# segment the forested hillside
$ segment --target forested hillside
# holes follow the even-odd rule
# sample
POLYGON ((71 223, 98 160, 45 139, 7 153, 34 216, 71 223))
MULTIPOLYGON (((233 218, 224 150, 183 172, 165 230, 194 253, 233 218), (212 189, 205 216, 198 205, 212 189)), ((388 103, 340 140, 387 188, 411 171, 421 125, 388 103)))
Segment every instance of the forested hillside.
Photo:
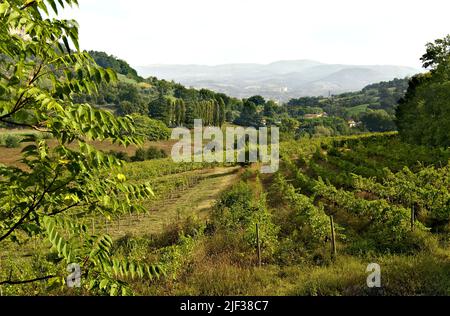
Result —
POLYGON ((360 91, 324 97, 304 97, 291 100, 285 104, 278 104, 271 100, 266 100, 258 95, 241 100, 205 89, 199 90, 187 88, 180 84, 151 77, 144 79, 137 76, 135 71, 126 62, 102 52, 89 52, 101 67, 110 67, 119 73, 119 82, 115 85, 103 85, 97 96, 78 96, 78 102, 88 102, 97 106, 108 109, 119 115, 138 114, 162 121, 169 127, 180 126, 192 127, 194 118, 202 118, 205 125, 221 126, 226 122, 246 126, 277 125, 295 135, 347 135, 369 131, 395 131, 394 115, 398 100, 403 97, 408 86, 408 79, 396 79, 392 81, 369 85, 360 91), (349 124, 348 120, 355 120, 355 125, 349 124))
POLYGON ((78 102, 87 102, 99 107, 107 109, 119 115, 137 114, 146 115, 163 122, 168 126, 193 126, 193 118, 203 118, 204 124, 220 126, 224 124, 228 111, 228 118, 235 111, 239 111, 242 101, 206 89, 198 90, 184 87, 183 85, 151 77, 144 79, 139 77, 135 71, 126 62, 102 52, 90 52, 90 53, 99 66, 113 68, 119 75, 119 80, 117 84, 101 86, 98 94, 94 95, 83 94, 76 97, 78 102))
POLYGON ((298 119, 303 122, 305 127, 310 129, 321 125, 325 127, 331 128, 331 133, 335 133, 340 124, 342 130, 349 119, 363 124, 356 127, 361 131, 381 132, 388 131, 394 131, 396 128, 394 123, 395 115, 395 111, 399 100, 404 96, 408 86, 408 79, 394 79, 396 80, 369 85, 362 90, 357 92, 347 93, 327 97, 304 97, 296 99, 292 99, 286 104, 287 111, 291 117, 298 119), (331 116, 337 118, 335 123, 328 118, 324 118, 313 120, 304 120, 305 115, 312 114, 325 114, 329 117, 331 116))

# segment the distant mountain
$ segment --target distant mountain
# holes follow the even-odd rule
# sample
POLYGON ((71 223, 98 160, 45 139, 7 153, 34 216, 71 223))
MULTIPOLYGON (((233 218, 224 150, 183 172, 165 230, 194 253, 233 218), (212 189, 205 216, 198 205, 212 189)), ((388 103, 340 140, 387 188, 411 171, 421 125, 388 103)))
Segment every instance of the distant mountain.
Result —
POLYGON ((261 95, 267 98, 283 101, 304 96, 323 96, 361 90, 366 85, 382 81, 387 81, 397 78, 404 78, 420 72, 420 70, 408 67, 383 65, 370 65, 364 66, 333 64, 326 64, 311 60, 298 60, 294 61, 280 61, 266 65, 258 64, 231 64, 214 66, 192 65, 152 65, 144 67, 137 67, 139 74, 144 77, 154 76, 163 79, 176 81, 195 88, 206 88, 240 98, 245 98, 257 94, 261 95))

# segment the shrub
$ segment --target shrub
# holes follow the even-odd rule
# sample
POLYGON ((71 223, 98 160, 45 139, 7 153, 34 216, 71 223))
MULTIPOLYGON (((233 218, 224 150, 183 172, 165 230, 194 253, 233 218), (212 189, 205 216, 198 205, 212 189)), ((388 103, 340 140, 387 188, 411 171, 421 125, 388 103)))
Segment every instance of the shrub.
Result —
POLYGON ((242 239, 248 245, 252 247, 256 247, 256 224, 259 223, 259 233, 261 246, 265 255, 272 255, 275 250, 277 242, 277 235, 280 228, 273 224, 272 216, 267 209, 266 204, 266 199, 265 194, 255 195, 248 183, 240 182, 229 191, 222 194, 214 209, 213 215, 213 219, 218 228, 224 231, 231 231, 235 232, 242 231, 242 239))
POLYGON ((113 156, 118 159, 121 160, 128 162, 132 160, 131 159, 128 155, 127 153, 119 151, 110 150, 108 153, 109 155, 113 156))
POLYGON ((132 116, 134 120, 137 133, 146 137, 148 141, 168 140, 171 134, 170 130, 164 122, 150 118, 147 116, 137 114, 133 114, 132 116))
POLYGON ((135 156, 130 160, 135 161, 142 161, 149 160, 166 158, 167 154, 161 149, 159 149, 155 147, 151 147, 146 150, 141 148, 140 148, 136 151, 135 156))
POLYGON ((166 158, 167 156, 167 155, 164 151, 164 150, 156 148, 157 147, 151 147, 149 148, 148 148, 146 153, 147 157, 147 160, 158 159, 166 158))
POLYGON ((145 161, 146 159, 146 151, 144 149, 140 148, 136 151, 135 156, 132 157, 132 161, 145 161))
POLYGON ((9 134, 11 135, 7 135, 5 139, 5 146, 8 148, 18 148, 20 145, 21 138, 17 136, 13 135, 9 134))

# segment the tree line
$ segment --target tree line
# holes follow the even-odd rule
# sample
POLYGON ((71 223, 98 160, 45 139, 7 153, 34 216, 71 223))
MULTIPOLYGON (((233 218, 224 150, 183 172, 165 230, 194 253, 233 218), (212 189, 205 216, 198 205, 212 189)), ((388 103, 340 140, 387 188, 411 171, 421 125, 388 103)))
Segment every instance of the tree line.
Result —
POLYGON ((222 98, 196 101, 186 101, 182 99, 167 96, 160 94, 157 99, 150 102, 149 107, 149 115, 153 118, 157 119, 165 123, 169 126, 185 126, 192 127, 195 119, 202 119, 204 126, 222 126, 226 120, 226 108, 225 103, 222 98))

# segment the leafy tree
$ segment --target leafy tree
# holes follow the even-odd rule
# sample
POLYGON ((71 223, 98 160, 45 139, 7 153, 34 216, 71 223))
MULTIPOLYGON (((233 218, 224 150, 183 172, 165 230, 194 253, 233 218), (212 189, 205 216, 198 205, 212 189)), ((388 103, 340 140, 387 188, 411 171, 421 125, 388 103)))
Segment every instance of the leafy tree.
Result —
POLYGON ((154 100, 150 102, 149 107, 149 115, 153 118, 162 121, 166 124, 170 124, 170 121, 169 102, 165 95, 162 93, 160 93, 157 99, 154 100))
POLYGON ((296 132, 299 128, 300 127, 300 123, 298 120, 288 117, 284 117, 281 121, 280 131, 283 133, 290 134, 288 135, 294 136, 296 132))
POLYGON ((246 100, 245 99, 244 104, 244 105, 239 117, 235 120, 235 123, 242 126, 250 126, 257 127, 261 126, 261 117, 257 110, 256 106, 253 102, 246 100))
POLYGON ((265 99, 261 96, 259 95, 255 95, 257 96, 253 96, 247 99, 248 102, 252 102, 253 103, 257 106, 262 106, 266 103, 265 99))
POLYGON ((276 110, 277 106, 274 101, 267 101, 264 105, 264 116, 265 116, 269 118, 273 118, 276 114, 276 110))
POLYGON ((221 98, 219 98, 218 103, 219 106, 218 111, 218 126, 222 126, 225 122, 227 120, 226 115, 226 106, 224 100, 221 98))
POLYGON ((339 135, 347 135, 351 132, 347 122, 343 119, 338 117, 325 117, 327 118, 308 119, 304 119, 300 122, 301 124, 300 130, 302 133, 307 133, 311 135, 317 134, 334 136, 339 135))
POLYGON ((9 134, 11 135, 7 135, 5 139, 5 147, 10 148, 16 148, 20 147, 20 137, 13 135, 9 134))
POLYGON ((426 46, 426 52, 421 58, 422 63, 424 68, 428 68, 435 69, 440 65, 445 64, 448 60, 449 55, 450 57, 450 35, 448 35, 442 39, 438 39, 433 43, 428 43, 426 46))
POLYGON ((120 82, 118 86, 118 96, 119 100, 123 101, 127 101, 133 103, 139 103, 140 101, 140 96, 137 88, 134 84, 124 83, 120 82))
POLYGON ((393 119, 386 111, 382 110, 371 110, 361 116, 361 121, 370 132, 381 132, 394 131, 396 128, 395 123, 393 119))
POLYGON ((117 113, 120 115, 128 115, 136 113, 142 113, 142 109, 138 104, 132 103, 128 101, 121 101, 117 110, 117 113))
POLYGON ((169 139, 171 134, 169 129, 164 123, 164 122, 152 119, 145 115, 133 114, 132 117, 135 123, 136 133, 138 135, 145 137, 147 140, 152 141, 165 140, 169 139))
POLYGON ((177 100, 175 103, 174 107, 174 111, 173 115, 172 122, 175 126, 180 126, 183 120, 182 117, 181 110, 182 104, 180 103, 185 103, 181 100, 177 100))
POLYGON ((333 130, 330 128, 326 127, 322 125, 318 125, 314 127, 314 136, 322 137, 331 136, 333 135, 333 130))
POLYGON ((117 58, 104 52, 93 51, 88 52, 98 65, 106 69, 109 68, 120 74, 124 75, 137 81, 143 81, 143 79, 138 75, 136 70, 131 67, 127 62, 117 58))
POLYGON ((427 52, 422 58, 425 67, 433 68, 429 73, 417 75, 410 80, 409 87, 405 97, 400 100, 399 105, 396 111, 396 122, 401 138, 407 142, 431 146, 450 146, 450 106, 448 102, 450 98, 450 35, 443 39, 439 39, 427 45, 427 52))
POLYGON ((225 118, 226 116, 226 121, 231 122, 233 122, 235 119, 236 118, 234 114, 233 115, 233 111, 226 111, 225 118))
MULTIPOLYGON (((52 10, 58 15, 58 6, 54 0, 2 0, 0 6, 0 98, 8 101, 0 103, 0 122, 33 129, 40 133, 51 133, 57 144, 50 147, 45 138, 29 135, 22 141, 28 145, 23 149, 23 168, 0 165, 0 244, 11 242, 21 243, 34 236, 45 238, 53 245, 49 252, 55 263, 51 271, 28 280, 11 278, 0 283, 11 284, 33 282, 37 280, 52 280, 53 284, 64 283, 67 264, 76 263, 81 265, 83 286, 91 291, 113 295, 130 293, 124 279, 140 276, 150 278, 159 274, 157 268, 112 257, 112 239, 105 235, 91 235, 79 220, 81 216, 102 215, 108 219, 127 212, 144 211, 131 201, 149 197, 153 194, 148 184, 138 185, 128 184, 124 175, 120 173, 121 162, 111 156, 105 155, 88 144, 89 140, 108 140, 125 145, 142 143, 135 135, 131 117, 115 118, 111 113, 95 109, 87 104, 76 104, 71 96, 82 93, 91 94, 96 92, 100 83, 114 81, 116 76, 113 70, 99 67, 87 52, 80 51, 78 43, 78 26, 76 21, 43 18, 52 10)), ((57 2, 62 6, 78 4, 76 0, 62 0, 57 2)))

